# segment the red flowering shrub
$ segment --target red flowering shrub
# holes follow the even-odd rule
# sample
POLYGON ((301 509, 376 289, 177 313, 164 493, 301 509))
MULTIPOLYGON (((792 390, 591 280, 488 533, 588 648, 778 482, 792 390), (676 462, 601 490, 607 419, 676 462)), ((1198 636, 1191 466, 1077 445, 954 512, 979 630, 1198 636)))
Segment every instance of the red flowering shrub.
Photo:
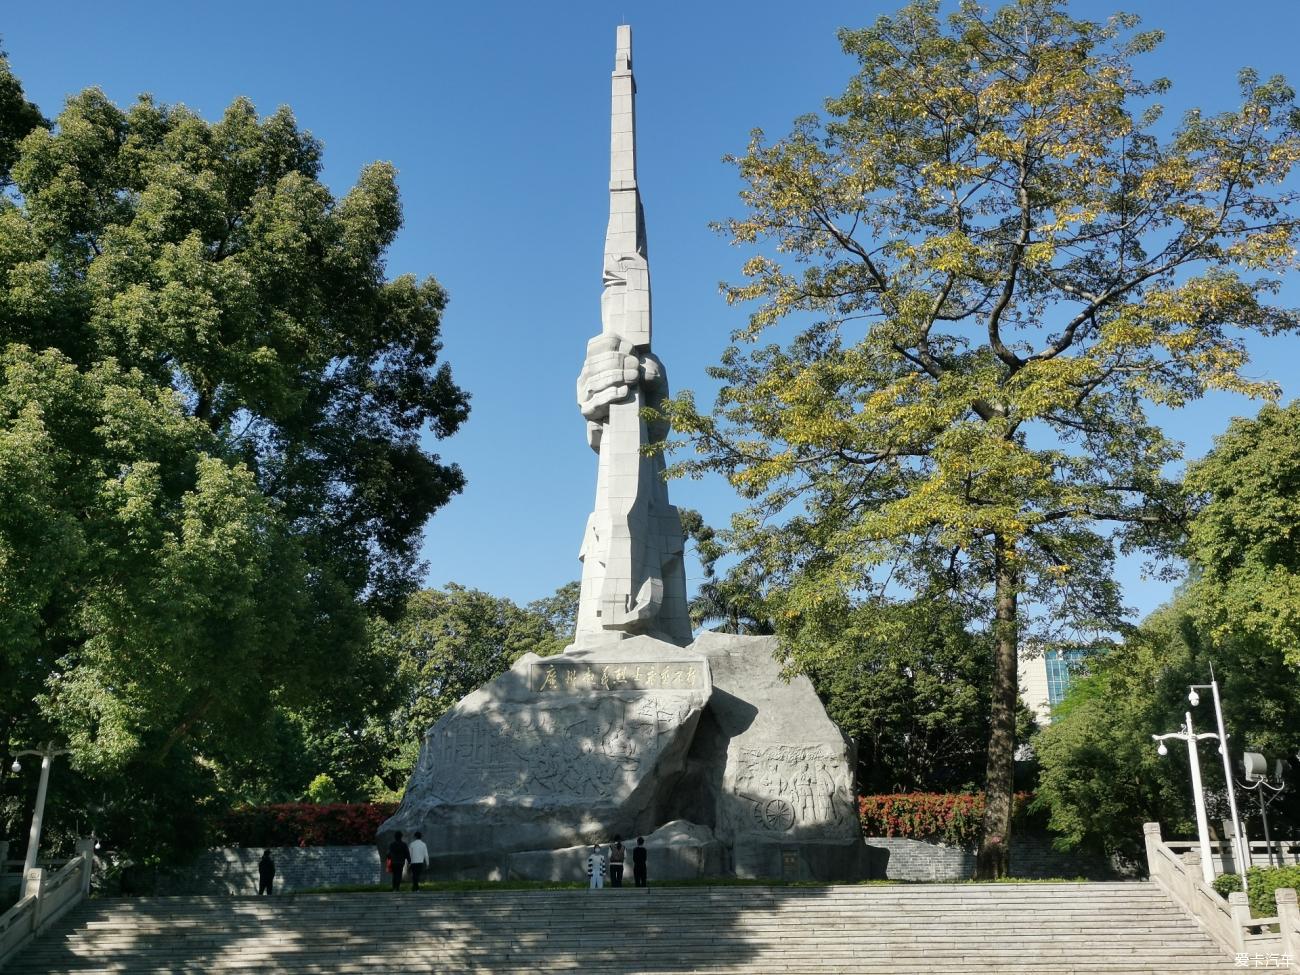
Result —
MULTIPOLYGON (((970 846, 980 840, 985 801, 984 794, 909 793, 892 795, 860 796, 858 800, 860 824, 864 835, 937 840, 953 845, 970 846)), ((1030 793, 1016 793, 1013 806, 1013 820, 1024 820, 1030 793)))
POLYGON ((337 803, 331 804, 286 803, 261 806, 248 806, 236 808, 224 816, 218 824, 218 834, 229 845, 250 847, 299 846, 355 846, 373 844, 378 827, 398 808, 396 803, 337 803))

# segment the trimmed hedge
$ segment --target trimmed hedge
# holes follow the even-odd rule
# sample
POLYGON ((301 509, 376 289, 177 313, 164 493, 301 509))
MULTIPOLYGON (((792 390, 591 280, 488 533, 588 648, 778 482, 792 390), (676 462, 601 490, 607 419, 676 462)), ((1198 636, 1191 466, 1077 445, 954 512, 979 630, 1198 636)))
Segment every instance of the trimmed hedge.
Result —
MULTIPOLYGON (((396 811, 397 803, 336 803, 332 804, 286 803, 252 807, 240 807, 223 816, 218 826, 219 840, 229 845, 251 847, 294 846, 352 846, 373 844, 379 826, 396 811)), ((864 835, 939 840, 954 845, 968 846, 980 841, 985 796, 981 794, 908 793, 893 795, 860 796, 858 802, 860 824, 864 835)), ((1030 793, 1016 793, 1012 819, 1023 825, 1030 793)))
MULTIPOLYGON (((907 793, 891 795, 859 796, 858 803, 860 825, 865 836, 898 837, 926 840, 939 840, 950 845, 971 846, 981 839, 985 799, 984 794, 907 793)), ((1013 821, 1023 824, 1027 815, 1027 805, 1032 796, 1028 793, 1016 793, 1013 805, 1013 821)))
MULTIPOLYGON (((1300 865, 1273 868, 1255 867, 1248 868, 1249 898, 1252 917, 1263 918, 1276 916, 1277 908, 1274 892, 1281 888, 1294 888, 1300 891, 1300 865)), ((1216 891, 1226 898, 1228 893, 1241 891, 1241 877, 1235 874, 1224 874, 1215 878, 1213 886, 1216 891)))
POLYGON ((221 841, 228 845, 245 847, 310 846, 361 846, 373 844, 380 825, 396 811, 397 803, 335 803, 329 804, 285 803, 254 807, 250 806, 236 808, 224 816, 219 823, 218 830, 221 841))

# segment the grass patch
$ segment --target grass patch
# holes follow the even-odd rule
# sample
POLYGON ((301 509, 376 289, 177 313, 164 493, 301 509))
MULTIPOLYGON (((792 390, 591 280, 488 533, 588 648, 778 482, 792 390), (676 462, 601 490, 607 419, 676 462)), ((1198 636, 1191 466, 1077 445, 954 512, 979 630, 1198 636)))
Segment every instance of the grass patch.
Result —
MULTIPOLYGON (((862 880, 840 883, 818 880, 778 880, 770 878, 739 878, 724 875, 724 878, 694 878, 687 880, 659 880, 650 887, 888 887, 906 882, 899 880, 862 880)), ((420 880, 420 891, 584 891, 588 885, 585 880, 420 880)), ((312 894, 333 893, 392 893, 394 887, 390 884, 343 884, 338 887, 314 887, 292 893, 312 894)), ((411 893, 411 882, 402 884, 402 893, 411 893)), ((634 889, 632 884, 623 884, 624 889, 634 889)))
POLYGON ((958 881, 962 883, 979 884, 1006 884, 1015 885, 1072 883, 1073 884, 1098 882, 1086 877, 1080 877, 1068 878, 1064 877, 1050 878, 1026 878, 1004 877, 995 879, 958 881))
MULTIPOLYGON (((661 888, 737 887, 820 888, 836 886, 915 886, 928 884, 975 883, 1020 884, 1082 883, 1091 882, 1086 878, 1061 878, 1039 879, 1005 878, 994 881, 911 881, 876 879, 852 882, 788 881, 771 878, 718 877, 653 881, 652 886, 661 888)), ((438 881, 421 882, 421 890, 446 892, 572 890, 588 888, 587 881, 539 881, 521 880, 499 881, 478 880, 438 881)), ((293 892, 297 894, 391 893, 391 883, 365 885, 361 884, 312 888, 293 892)), ((402 892, 410 893, 409 881, 403 884, 402 892)), ((632 890, 632 885, 625 883, 624 887, 632 890)))

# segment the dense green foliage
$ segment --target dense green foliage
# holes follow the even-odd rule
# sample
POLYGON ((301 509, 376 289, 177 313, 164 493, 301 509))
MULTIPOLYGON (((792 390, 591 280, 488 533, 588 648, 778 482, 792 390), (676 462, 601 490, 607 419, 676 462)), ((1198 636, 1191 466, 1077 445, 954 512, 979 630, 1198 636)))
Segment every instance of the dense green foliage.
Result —
POLYGON ((1300 403, 1299 399, 1286 407, 1266 406, 1255 419, 1235 419, 1225 433, 1216 438, 1213 452, 1189 469, 1185 485, 1201 508, 1191 527, 1188 552, 1198 569, 1203 622, 1216 640, 1245 641, 1258 645, 1258 653, 1283 658, 1300 672, 1300 403))
MULTIPOLYGON (((870 601, 828 603, 785 630, 784 648, 795 666, 808 675, 825 703, 829 715, 856 744, 858 788, 864 792, 973 790, 982 787, 985 756, 989 736, 993 645, 987 634, 972 632, 956 603, 942 599, 917 599, 906 602, 870 601)), ((1019 737, 1026 740, 1032 728, 1032 715, 1021 704, 1017 714, 1019 737)))
POLYGON ((370 615, 396 612, 415 584, 421 527, 464 484, 460 470, 427 451, 421 441, 451 435, 467 416, 467 398, 438 359, 445 292, 433 279, 384 278, 384 254, 402 223, 394 168, 369 165, 349 192, 336 199, 320 180, 321 146, 283 109, 264 119, 240 99, 215 123, 144 97, 123 111, 94 88, 71 97, 50 128, 27 106, 6 68, 0 74, 0 166, 12 185, 0 204, 0 750, 57 738, 72 746, 74 775, 61 763, 52 820, 92 822, 116 843, 151 853, 202 841, 207 811, 229 797, 294 796, 327 767, 343 787, 377 756, 358 725, 388 706, 386 667, 367 640, 370 615))
MULTIPOLYGON (((1248 893, 1252 916, 1258 918, 1277 917, 1276 890, 1287 888, 1300 890, 1300 866, 1292 865, 1278 868, 1252 867, 1247 871, 1248 893)), ((1239 892, 1242 888, 1240 875, 1225 874, 1216 878, 1213 887, 1225 897, 1230 893, 1239 892)))
MULTIPOLYGON (((1034 741, 1042 767, 1038 798, 1064 842, 1139 856, 1142 822, 1163 821, 1173 835, 1194 835, 1185 749, 1171 745, 1169 758, 1158 758, 1148 736, 1178 729, 1188 708, 1187 685, 1207 683, 1212 668, 1219 681, 1235 763, 1243 750, 1259 751, 1271 759, 1290 758, 1300 752, 1300 674, 1290 633, 1296 617, 1296 571, 1300 564, 1300 511, 1295 488, 1300 481, 1300 404, 1283 409, 1267 405, 1254 420, 1235 420, 1207 457, 1192 466, 1187 477, 1189 500, 1198 509, 1189 526, 1186 550, 1193 574, 1172 603, 1153 614, 1125 644, 1090 662, 1091 676, 1077 683, 1055 714, 1052 725, 1034 741)), ((1278 836, 1300 821, 1294 783, 1269 813, 1278 836)), ((1210 794, 1223 792, 1222 766, 1208 747, 1201 763, 1210 794)), ((1238 801, 1253 837, 1263 837, 1254 798, 1239 793, 1238 801)), ((1191 710, 1202 729, 1213 730, 1213 710, 1206 705, 1191 710)))
POLYGON ((712 413, 701 413, 687 393, 671 404, 672 421, 699 452, 675 473, 722 472, 753 505, 735 524, 739 545, 762 564, 780 629, 853 593, 900 599, 947 590, 995 640, 982 877, 1008 869, 1018 650, 1022 638, 1084 644, 1123 621, 1111 565, 1115 548, 1168 552, 1180 494, 1166 473, 1179 450, 1149 417, 1149 403, 1174 408, 1214 388, 1267 396, 1273 389, 1248 377, 1242 332, 1269 334, 1296 328, 1298 315, 1270 299, 1277 279, 1292 268, 1300 231, 1287 181, 1300 157, 1300 116, 1285 80, 1242 72, 1239 108, 1216 115, 1191 112, 1165 136, 1154 101, 1168 83, 1140 81, 1131 65, 1161 39, 1124 15, 1100 24, 1071 18, 1059 0, 1016 0, 992 12, 966 2, 945 23, 937 0, 921 0, 865 29, 840 32, 859 69, 844 92, 773 143, 758 132, 738 164, 746 213, 723 226, 735 244, 757 249, 727 297, 755 308, 713 374, 723 383, 712 413))
MULTIPOLYGON (((1063 845, 1139 860, 1143 857, 1143 822, 1162 821, 1172 836, 1195 835, 1185 746, 1171 742, 1169 757, 1159 758, 1151 734, 1179 730, 1186 705, 1187 685, 1207 678, 1208 656, 1187 613, 1184 597, 1150 617, 1126 642, 1089 662, 1090 674, 1074 682, 1065 700, 1053 710, 1052 722, 1033 741, 1040 768, 1036 805, 1050 814, 1049 825, 1063 845)), ((1207 783, 1222 782, 1222 770, 1210 760, 1213 752, 1206 748, 1202 764, 1207 783)))

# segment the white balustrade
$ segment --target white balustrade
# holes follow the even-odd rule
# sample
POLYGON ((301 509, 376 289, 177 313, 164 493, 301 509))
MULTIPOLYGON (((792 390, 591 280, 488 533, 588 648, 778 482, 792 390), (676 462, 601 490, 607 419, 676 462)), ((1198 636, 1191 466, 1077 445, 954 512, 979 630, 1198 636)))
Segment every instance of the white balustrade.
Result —
POLYGON ((93 861, 94 838, 78 841, 76 855, 53 874, 42 867, 35 867, 26 872, 26 894, 9 910, 0 916, 0 968, 31 939, 55 923, 89 893, 93 861))
POLYGON ((1251 918, 1248 896, 1242 892, 1234 893, 1226 900, 1201 878, 1200 852, 1195 843, 1164 843, 1158 823, 1148 823, 1143 826, 1150 879, 1165 890, 1184 911, 1193 916, 1220 945, 1239 959, 1243 954, 1252 958, 1281 958, 1289 955, 1294 969, 1299 971, 1300 922, 1295 905, 1295 891, 1277 891, 1278 917, 1251 918), (1290 898, 1284 908, 1284 895, 1290 893, 1290 898))

